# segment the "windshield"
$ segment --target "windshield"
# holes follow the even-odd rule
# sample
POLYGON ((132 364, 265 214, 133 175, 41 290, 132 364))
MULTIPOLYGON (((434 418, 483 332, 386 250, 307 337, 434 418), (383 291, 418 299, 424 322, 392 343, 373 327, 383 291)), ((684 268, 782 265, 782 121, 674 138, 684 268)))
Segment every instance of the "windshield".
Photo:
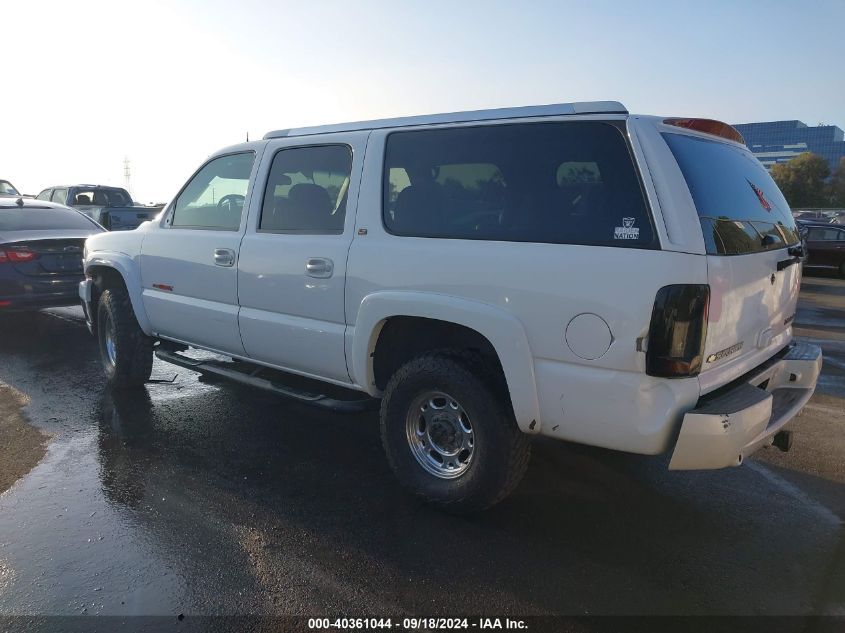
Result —
POLYGON ((0 196, 19 196, 19 193, 13 185, 9 182, 4 180, 0 180, 0 196))
POLYGON ((24 208, 0 208, 0 232, 9 231, 58 230, 89 230, 93 232, 100 232, 100 227, 90 219, 74 211, 62 209, 39 207, 26 207, 24 208))
POLYGON ((746 149, 720 142, 681 134, 665 133, 664 137, 680 167, 694 201, 700 220, 708 254, 738 255, 782 248, 799 242, 799 236, 788 203, 762 164, 746 149))

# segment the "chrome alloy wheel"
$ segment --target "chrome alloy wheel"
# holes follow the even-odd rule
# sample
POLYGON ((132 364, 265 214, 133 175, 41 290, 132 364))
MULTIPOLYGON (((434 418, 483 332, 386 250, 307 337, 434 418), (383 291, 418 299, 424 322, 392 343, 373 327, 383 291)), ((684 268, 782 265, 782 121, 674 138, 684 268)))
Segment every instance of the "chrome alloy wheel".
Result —
POLYGON ((428 391, 415 398, 411 405, 406 420, 406 437, 412 453, 419 464, 429 473, 441 479, 454 479, 465 473, 471 464, 475 448, 475 440, 471 422, 463 407, 452 397, 440 391, 428 391))
POLYGON ((111 319, 108 319, 105 330, 104 342, 107 355, 109 362, 113 367, 116 366, 116 353, 115 338, 114 325, 111 319))

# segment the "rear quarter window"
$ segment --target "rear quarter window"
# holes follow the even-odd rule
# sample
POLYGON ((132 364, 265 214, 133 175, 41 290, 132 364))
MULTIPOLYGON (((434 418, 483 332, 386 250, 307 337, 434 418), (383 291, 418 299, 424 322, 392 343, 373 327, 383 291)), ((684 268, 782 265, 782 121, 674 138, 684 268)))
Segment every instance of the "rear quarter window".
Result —
POLYGON ((436 238, 487 240, 645 248, 658 247, 639 179, 622 129, 613 123, 576 121, 458 127, 392 133, 387 137, 383 189, 383 216, 386 229, 395 235, 436 238))
POLYGON ((748 150, 719 141, 673 133, 664 133, 663 137, 671 150, 683 174, 693 199, 700 220, 707 253, 722 255, 739 255, 781 248, 798 243, 800 238, 788 204, 780 191, 763 166, 748 150))

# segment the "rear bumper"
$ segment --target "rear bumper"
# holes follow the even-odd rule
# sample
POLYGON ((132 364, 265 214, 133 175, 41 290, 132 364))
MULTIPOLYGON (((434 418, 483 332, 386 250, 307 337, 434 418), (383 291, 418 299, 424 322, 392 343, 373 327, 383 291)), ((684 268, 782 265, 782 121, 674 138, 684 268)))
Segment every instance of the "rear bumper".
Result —
POLYGON ((729 387, 707 395, 699 401, 698 406, 684 416, 669 467, 674 470, 715 469, 740 465, 743 459, 762 447, 771 444, 775 435, 800 411, 813 394, 822 364, 822 353, 818 346, 802 343, 792 345, 729 387))
POLYGON ((83 275, 71 276, 42 278, 36 277, 23 277, 5 281, 3 288, 4 292, 0 292, 0 313, 23 311, 34 311, 44 308, 76 305, 78 301, 76 289, 78 281, 83 275))
POLYGON ((0 313, 34 311, 44 308, 71 306, 77 305, 78 300, 75 293, 58 293, 54 294, 33 296, 34 295, 15 295, 8 297, 4 297, 0 296, 0 313))

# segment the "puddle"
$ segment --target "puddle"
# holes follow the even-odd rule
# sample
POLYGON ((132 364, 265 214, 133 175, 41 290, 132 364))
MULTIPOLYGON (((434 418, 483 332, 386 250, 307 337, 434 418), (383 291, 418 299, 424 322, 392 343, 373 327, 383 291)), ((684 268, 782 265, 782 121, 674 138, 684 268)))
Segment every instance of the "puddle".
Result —
POLYGON ((49 436, 31 425, 23 414, 22 409, 28 402, 24 395, 7 385, 0 383, 0 494, 6 491, 19 479, 29 472, 44 456, 49 436))

